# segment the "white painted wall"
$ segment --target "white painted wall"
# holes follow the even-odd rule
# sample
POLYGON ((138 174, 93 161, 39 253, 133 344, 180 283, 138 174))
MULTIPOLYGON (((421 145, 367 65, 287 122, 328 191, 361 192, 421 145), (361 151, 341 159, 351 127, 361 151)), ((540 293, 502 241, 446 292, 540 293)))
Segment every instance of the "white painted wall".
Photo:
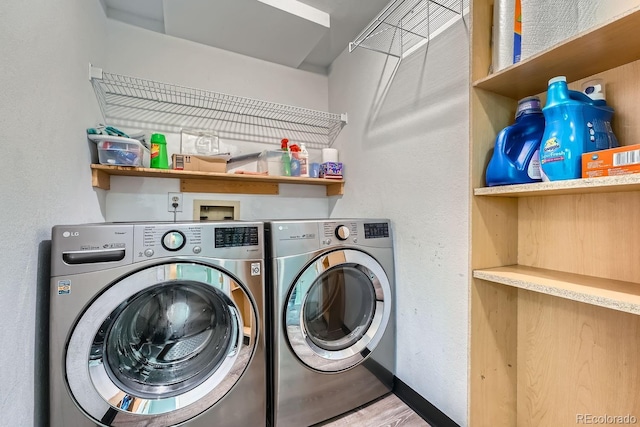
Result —
POLYGON ((350 122, 337 139, 341 159, 345 164, 346 185, 344 198, 331 202, 331 217, 389 217, 392 222, 395 239, 397 306, 397 376, 460 425, 467 425, 468 293, 468 226, 469 198, 468 169, 469 156, 468 113, 468 32, 463 22, 459 21, 429 43, 428 49, 424 47, 401 62, 394 77, 392 73, 396 60, 374 52, 363 50, 342 54, 333 64, 329 77, 330 110, 348 111, 350 122))
MULTIPOLYGON (((109 63, 105 71, 169 83, 324 111, 328 110, 328 77, 283 66, 139 28, 113 20, 108 20, 107 58, 109 63)), ((176 219, 193 219, 193 200, 240 200, 240 219, 319 218, 328 217, 328 200, 323 186, 291 186, 281 185, 279 196, 251 196, 192 193, 184 193, 184 210, 176 215, 176 219)), ((164 180, 115 177, 107 195, 106 216, 107 221, 160 220, 173 220, 173 213, 167 212, 167 192, 179 192, 179 181, 171 179, 164 180)), ((280 148, 273 145, 243 143, 235 141, 221 141, 225 148, 238 155, 269 149, 280 148)), ((179 134, 167 134, 169 155, 179 152, 179 134)), ((319 158, 319 150, 309 150, 312 157, 319 158)))
POLYGON ((48 248, 42 242, 51 239, 51 227, 56 224, 80 222, 102 221, 101 202, 103 192, 92 189, 89 165, 89 153, 84 128, 99 118, 99 111, 88 78, 88 62, 102 64, 106 33, 106 19, 98 1, 74 0, 57 1, 31 0, 23 2, 3 2, 0 15, 0 84, 2 88, 0 104, 0 128, 2 132, 2 166, 0 174, 4 203, 0 206, 2 278, 0 286, 0 312, 4 321, 0 333, 0 424, 7 426, 41 425, 41 406, 48 393, 43 383, 46 373, 42 366, 48 348, 42 346, 43 338, 47 336, 48 248))

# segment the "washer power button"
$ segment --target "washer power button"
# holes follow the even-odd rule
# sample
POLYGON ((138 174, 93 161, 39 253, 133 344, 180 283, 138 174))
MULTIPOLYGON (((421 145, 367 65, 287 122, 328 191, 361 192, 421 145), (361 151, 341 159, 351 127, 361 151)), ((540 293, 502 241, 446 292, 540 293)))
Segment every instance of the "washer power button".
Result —
POLYGON ((177 251, 183 248, 186 243, 186 239, 184 234, 181 231, 173 230, 164 234, 161 241, 162 245, 166 250, 171 251, 177 251))

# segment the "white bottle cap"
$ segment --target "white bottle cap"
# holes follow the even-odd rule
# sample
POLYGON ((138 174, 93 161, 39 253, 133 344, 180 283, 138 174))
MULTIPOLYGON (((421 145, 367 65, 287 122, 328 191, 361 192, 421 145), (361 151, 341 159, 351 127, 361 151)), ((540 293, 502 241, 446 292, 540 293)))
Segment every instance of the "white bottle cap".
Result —
POLYGON ((588 82, 583 85, 583 92, 593 100, 604 100, 605 98, 603 91, 603 88, 601 84, 595 83, 593 82, 588 82), (592 83, 588 85, 587 83, 592 83))
POLYGON ((566 82, 566 76, 558 76, 553 78, 548 81, 548 85, 550 85, 557 82, 566 82))

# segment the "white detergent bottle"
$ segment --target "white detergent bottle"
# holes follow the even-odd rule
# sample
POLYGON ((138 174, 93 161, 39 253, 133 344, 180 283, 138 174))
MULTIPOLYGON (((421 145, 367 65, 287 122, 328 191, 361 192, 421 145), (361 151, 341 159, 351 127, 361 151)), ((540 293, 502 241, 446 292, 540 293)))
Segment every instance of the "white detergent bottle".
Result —
POLYGON ((300 165, 300 176, 303 177, 309 177, 309 173, 308 162, 309 155, 303 142, 300 145, 299 161, 300 165))

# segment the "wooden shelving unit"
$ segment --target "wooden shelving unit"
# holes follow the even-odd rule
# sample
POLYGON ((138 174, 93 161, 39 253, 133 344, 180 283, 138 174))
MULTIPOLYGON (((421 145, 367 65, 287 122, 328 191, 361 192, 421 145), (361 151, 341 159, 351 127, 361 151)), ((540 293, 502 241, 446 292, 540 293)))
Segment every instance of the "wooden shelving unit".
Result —
POLYGON ((479 196, 508 197, 519 197, 542 196, 577 194, 586 194, 620 192, 628 192, 640 190, 640 174, 604 177, 580 179, 538 183, 490 187, 482 187, 474 189, 474 195, 479 196))
POLYGON ((595 305, 638 315, 640 311, 640 286, 635 283, 606 279, 517 265, 510 266, 475 270, 473 276, 478 279, 515 287, 583 303, 595 305))
POLYGON ((490 47, 493 0, 472 0, 471 25, 471 189, 471 266, 473 270, 470 289, 470 396, 469 426, 554 426, 576 425, 578 414, 630 414, 640 418, 640 357, 640 248, 640 175, 633 175, 485 188, 485 171, 498 131, 512 123, 518 99, 534 94, 544 98, 549 78, 565 74, 571 89, 579 89, 582 82, 599 76, 607 83, 607 102, 615 108, 613 128, 622 145, 640 143, 640 107, 636 106, 640 91, 640 38, 633 36, 640 25, 640 7, 497 73, 487 75, 491 61, 490 47))
POLYGON ((219 173, 176 170, 168 170, 145 168, 138 168, 115 166, 92 164, 92 186, 106 190, 110 190, 110 179, 111 175, 122 176, 127 176, 180 179, 181 192, 224 193, 274 195, 279 194, 279 184, 316 185, 326 186, 326 196, 335 196, 344 194, 344 180, 316 178, 310 178, 219 173))
POLYGON ((611 21, 603 24, 585 33, 580 34, 553 47, 492 75, 476 79, 473 84, 474 87, 512 98, 516 100, 541 91, 546 88, 549 77, 565 74, 569 82, 575 81, 628 64, 640 58, 640 44, 634 36, 640 25, 640 13, 635 9, 611 21))

